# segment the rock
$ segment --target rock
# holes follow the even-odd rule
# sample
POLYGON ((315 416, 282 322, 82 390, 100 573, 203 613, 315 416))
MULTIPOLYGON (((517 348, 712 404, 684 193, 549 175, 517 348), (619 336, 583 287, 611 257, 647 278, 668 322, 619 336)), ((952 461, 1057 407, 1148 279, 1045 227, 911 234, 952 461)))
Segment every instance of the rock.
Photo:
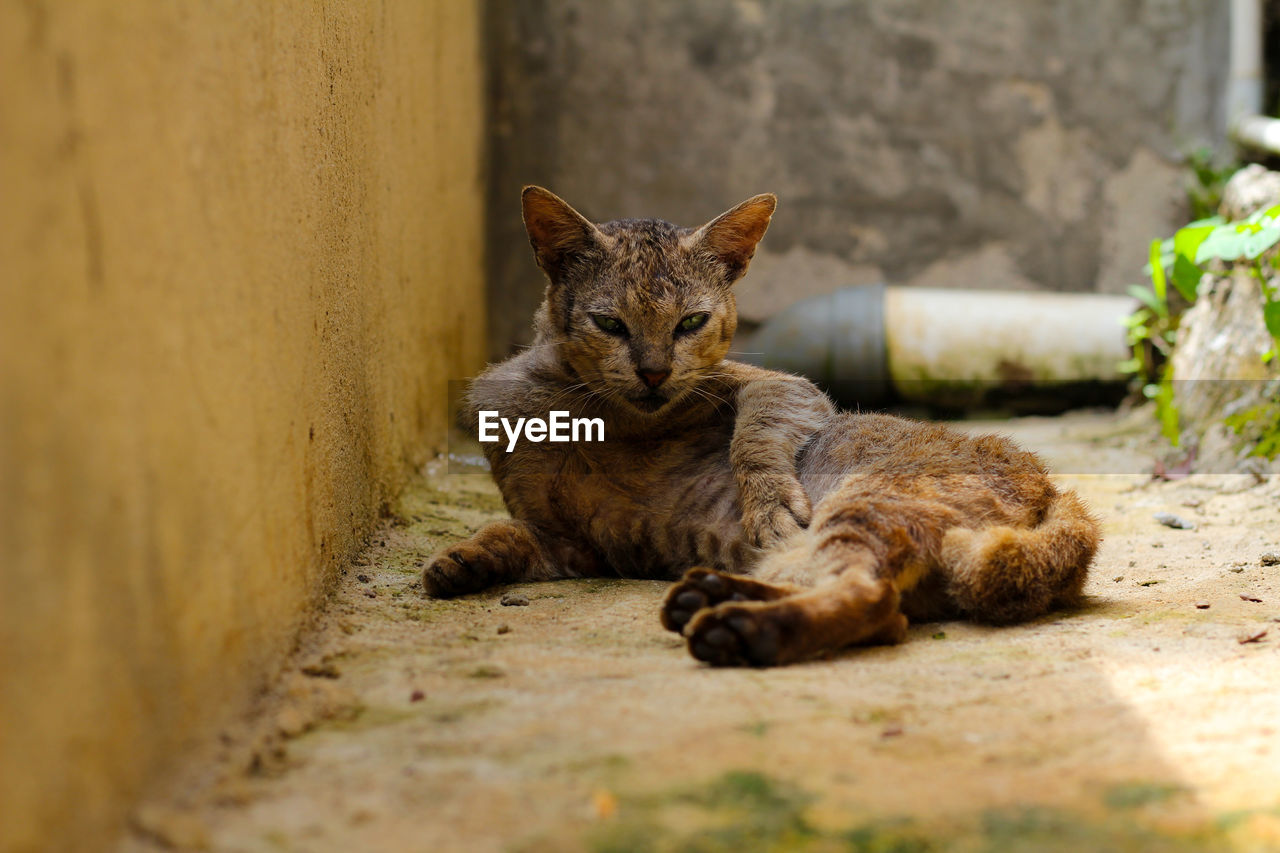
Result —
POLYGON ((1192 530, 1196 529, 1195 523, 1168 512, 1158 512, 1152 517, 1159 523, 1170 528, 1192 530))
MULTIPOLYGON (((1197 445, 1196 471, 1232 471, 1242 453, 1257 437, 1237 435, 1222 422, 1226 416, 1274 400, 1280 390, 1280 359, 1264 364, 1261 357, 1275 345, 1263 320, 1264 297, 1260 282, 1252 275, 1248 264, 1242 263, 1202 279, 1197 300, 1182 317, 1172 358, 1175 403, 1183 423, 1197 445)), ((1225 187, 1220 213, 1230 220, 1242 219, 1259 209, 1280 204, 1280 175, 1255 164, 1238 171, 1225 187)), ((1264 265, 1273 277, 1275 270, 1264 265)))
POLYGON ((1250 164, 1236 172, 1225 185, 1219 209, 1219 213, 1229 220, 1243 219, 1260 209, 1280 204, 1280 173, 1273 172, 1259 164, 1250 164))
POLYGON ((1204 600, 1195 602, 1195 607, 1202 610, 1209 609, 1211 605, 1210 602, 1204 600))
POLYGON ((341 673, 335 664, 331 661, 326 659, 301 666, 301 672, 307 676, 314 678, 323 678, 336 679, 340 677, 341 673))
POLYGON ((497 634, 502 635, 509 633, 511 631, 510 627, 506 624, 502 624, 497 627, 496 632, 497 634))
POLYGON ((1260 565, 1265 566, 1271 566, 1280 564, 1280 552, 1268 552, 1261 555, 1260 560, 1260 565))
POLYGON ((526 596, 517 594, 507 594, 502 596, 500 603, 503 606, 528 606, 530 602, 526 596))
POLYGON ((275 722, 277 731, 282 735, 289 738, 296 737, 310 728, 312 720, 297 707, 291 705, 284 708, 277 714, 275 722))

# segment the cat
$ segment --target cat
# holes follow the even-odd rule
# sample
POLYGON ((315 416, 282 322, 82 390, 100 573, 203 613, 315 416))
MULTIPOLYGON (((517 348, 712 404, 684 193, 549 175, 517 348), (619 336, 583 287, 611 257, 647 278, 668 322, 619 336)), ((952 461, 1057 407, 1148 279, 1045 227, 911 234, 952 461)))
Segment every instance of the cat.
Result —
POLYGON ((694 230, 653 219, 592 223, 550 191, 531 185, 522 192, 523 217, 535 258, 548 280, 531 348, 486 370, 469 386, 461 419, 475 434, 481 410, 508 417, 546 418, 553 409, 605 420, 604 442, 485 444, 485 453, 510 515, 431 557, 422 579, 428 595, 447 598, 510 582, 609 575, 677 580, 659 613, 663 626, 684 636, 692 656, 713 665, 771 666, 803 660, 852 645, 903 641, 909 621, 964 617, 995 624, 1025 620, 1077 601, 1100 539, 1098 523, 1078 496, 1054 486, 1039 458, 999 436, 970 437, 947 427, 887 415, 840 412, 811 381, 726 359, 737 324, 733 286, 745 273, 777 205, 773 194, 756 195, 694 230))

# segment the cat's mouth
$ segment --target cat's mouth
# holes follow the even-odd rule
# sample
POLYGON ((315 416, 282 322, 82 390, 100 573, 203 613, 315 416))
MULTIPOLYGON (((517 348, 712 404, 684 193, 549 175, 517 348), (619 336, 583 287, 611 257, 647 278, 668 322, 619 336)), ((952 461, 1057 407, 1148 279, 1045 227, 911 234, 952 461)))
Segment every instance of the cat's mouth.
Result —
POLYGON ((645 412, 650 413, 656 412, 668 403, 670 398, 655 391, 640 397, 632 397, 628 398, 628 402, 633 406, 645 412))

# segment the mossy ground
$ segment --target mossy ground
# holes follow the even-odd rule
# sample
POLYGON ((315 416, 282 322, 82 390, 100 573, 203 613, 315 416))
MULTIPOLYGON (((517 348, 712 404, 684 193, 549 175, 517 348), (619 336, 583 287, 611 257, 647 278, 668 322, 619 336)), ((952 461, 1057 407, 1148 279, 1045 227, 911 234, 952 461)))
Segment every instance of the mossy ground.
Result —
POLYGON ((423 599, 416 582, 426 556, 503 512, 487 478, 430 469, 412 483, 366 551, 346 572, 325 615, 254 720, 226 735, 225 757, 202 783, 156 799, 143 831, 124 840, 127 849, 149 849, 164 841, 221 851, 734 851, 1280 850, 1280 622, 1280 583, 1259 555, 1280 549, 1280 484, 1241 477, 1194 477, 1174 483, 1151 482, 1132 461, 1131 436, 1110 415, 1082 415, 990 425, 1042 451, 1104 519, 1107 539, 1090 579, 1085 607, 1001 630, 959 622, 912 626, 908 642, 775 670, 714 670, 698 665, 656 619, 664 583, 599 579, 522 585, 449 601, 423 599), (1162 510, 1195 520, 1197 530, 1173 530, 1151 519, 1162 510), (504 592, 525 594, 529 606, 500 606, 504 592))

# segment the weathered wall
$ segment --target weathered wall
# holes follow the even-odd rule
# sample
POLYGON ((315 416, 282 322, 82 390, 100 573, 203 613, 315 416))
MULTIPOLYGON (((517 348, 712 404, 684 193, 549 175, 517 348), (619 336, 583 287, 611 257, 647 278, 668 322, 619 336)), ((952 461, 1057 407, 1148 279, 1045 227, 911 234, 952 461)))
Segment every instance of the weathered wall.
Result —
POLYGON ((409 462, 443 436, 445 382, 473 371, 482 360, 482 97, 479 11, 463 0, 348 3, 60 3, 0 2, 0 602, 0 850, 70 850, 101 845, 140 788, 161 777, 175 755, 244 707, 288 649, 337 560, 353 551, 409 462))
POLYGON ((627 0, 493 0, 486 18, 494 66, 491 107, 494 136, 490 206, 494 351, 523 338, 542 289, 520 228, 518 193, 522 183, 544 183, 592 217, 655 216, 694 225, 754 192, 773 191, 781 197, 777 216, 738 298, 743 315, 754 320, 793 300, 837 287, 875 281, 942 286, 1118 291, 1139 278, 1148 240, 1168 233, 1183 213, 1179 154, 1220 136, 1229 6, 1217 0, 1129 0, 1085 5, 1073 0, 819 0, 700 0, 678 3, 638 3, 627 0))

